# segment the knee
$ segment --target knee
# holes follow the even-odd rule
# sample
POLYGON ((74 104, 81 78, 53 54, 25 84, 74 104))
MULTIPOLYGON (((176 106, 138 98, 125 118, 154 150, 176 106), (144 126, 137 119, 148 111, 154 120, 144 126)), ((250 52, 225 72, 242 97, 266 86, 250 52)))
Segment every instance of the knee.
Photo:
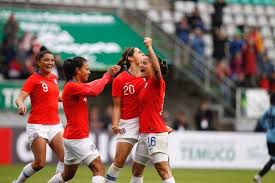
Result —
POLYGON ((33 169, 36 171, 38 171, 44 168, 45 164, 45 161, 41 160, 37 160, 39 161, 34 161, 33 165, 33 169))
POLYGON ((119 168, 123 168, 126 160, 120 157, 116 157, 118 158, 115 158, 113 163, 114 163, 115 166, 119 168))
POLYGON ((93 166, 92 171, 94 176, 104 176, 105 172, 105 169, 103 165, 96 165, 98 166, 93 166))
POLYGON ((157 169, 158 173, 162 179, 163 180, 165 180, 171 177, 172 176, 168 167, 162 166, 156 166, 156 171, 157 169))

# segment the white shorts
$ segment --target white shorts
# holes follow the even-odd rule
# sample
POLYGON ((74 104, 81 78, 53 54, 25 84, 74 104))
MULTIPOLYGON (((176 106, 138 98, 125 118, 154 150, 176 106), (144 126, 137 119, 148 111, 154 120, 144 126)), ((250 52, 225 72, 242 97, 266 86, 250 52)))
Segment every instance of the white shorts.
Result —
POLYGON ((135 161, 138 163, 146 166, 150 160, 152 160, 154 164, 159 162, 168 161, 169 156, 168 155, 168 132, 164 132, 162 133, 152 133, 146 134, 144 133, 140 134, 140 138, 137 145, 135 157, 135 161))
POLYGON ((28 137, 29 143, 31 146, 33 142, 36 138, 41 137, 45 139, 47 139, 48 143, 52 142, 51 141, 55 136, 57 134, 60 132, 63 132, 63 127, 61 123, 54 125, 49 125, 37 124, 33 124, 27 123, 26 130, 28 137))
POLYGON ((92 141, 88 138, 83 138, 85 139, 64 139, 65 155, 64 159, 64 163, 68 165, 74 164, 78 164, 82 162, 88 166, 89 166, 91 162, 99 156, 99 153, 96 147, 92 141))
POLYGON ((117 136, 117 142, 126 142, 130 143, 134 145, 138 140, 139 136, 139 118, 133 118, 126 120, 120 119, 119 125, 120 126, 118 127, 122 129, 122 133, 119 133, 117 136))

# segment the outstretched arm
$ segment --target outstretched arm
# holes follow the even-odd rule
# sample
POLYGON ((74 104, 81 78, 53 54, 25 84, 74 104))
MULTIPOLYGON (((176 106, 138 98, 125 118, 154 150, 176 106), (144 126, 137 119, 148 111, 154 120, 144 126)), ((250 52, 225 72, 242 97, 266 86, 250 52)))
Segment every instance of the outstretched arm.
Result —
POLYGON ((86 92, 88 92, 86 93, 92 96, 98 96, 103 90, 107 84, 111 81, 112 77, 109 73, 105 73, 102 78, 95 80, 91 82, 87 83, 87 88, 88 88, 86 92))
POLYGON ((75 86, 74 90, 71 91, 71 95, 91 96, 98 96, 103 90, 108 83, 112 81, 112 76, 115 74, 120 70, 120 66, 114 65, 116 66, 111 67, 103 76, 102 78, 98 79, 88 83, 76 86, 75 86))
POLYGON ((112 80, 112 76, 113 76, 122 68, 120 67, 121 66, 115 65, 108 69, 108 70, 103 76, 101 79, 98 79, 93 81, 87 84, 90 86, 93 86, 94 90, 94 92, 95 96, 96 96, 101 93, 105 86, 107 84, 112 80), (102 84, 104 84, 103 88, 102 85, 102 84))

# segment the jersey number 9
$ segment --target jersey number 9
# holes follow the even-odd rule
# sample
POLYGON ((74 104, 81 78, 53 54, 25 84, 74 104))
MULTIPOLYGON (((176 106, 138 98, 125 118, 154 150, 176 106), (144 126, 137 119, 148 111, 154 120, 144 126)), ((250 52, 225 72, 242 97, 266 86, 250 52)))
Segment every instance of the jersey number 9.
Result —
POLYGON ((42 83, 43 92, 48 92, 48 87, 46 83, 42 83))

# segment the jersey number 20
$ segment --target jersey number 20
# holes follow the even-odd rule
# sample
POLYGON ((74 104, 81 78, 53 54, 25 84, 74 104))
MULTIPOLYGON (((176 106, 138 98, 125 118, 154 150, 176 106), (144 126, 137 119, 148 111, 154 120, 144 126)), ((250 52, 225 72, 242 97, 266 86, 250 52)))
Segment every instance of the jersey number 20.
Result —
POLYGON ((124 95, 128 95, 136 93, 135 92, 134 85, 126 85, 123 87, 124 95))

